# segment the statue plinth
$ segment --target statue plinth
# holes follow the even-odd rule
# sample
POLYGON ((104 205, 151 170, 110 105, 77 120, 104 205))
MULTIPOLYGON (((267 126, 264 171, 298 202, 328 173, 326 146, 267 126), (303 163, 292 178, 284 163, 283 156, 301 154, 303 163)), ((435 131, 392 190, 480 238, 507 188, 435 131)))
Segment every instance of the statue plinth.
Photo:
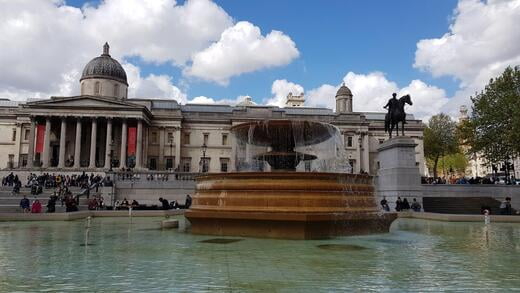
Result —
POLYGON ((379 146, 378 153, 379 167, 377 181, 377 194, 380 199, 385 195, 389 203, 394 204, 397 197, 417 198, 421 202, 422 194, 421 180, 419 168, 416 162, 415 155, 415 148, 417 144, 412 138, 402 136, 389 139, 379 146))

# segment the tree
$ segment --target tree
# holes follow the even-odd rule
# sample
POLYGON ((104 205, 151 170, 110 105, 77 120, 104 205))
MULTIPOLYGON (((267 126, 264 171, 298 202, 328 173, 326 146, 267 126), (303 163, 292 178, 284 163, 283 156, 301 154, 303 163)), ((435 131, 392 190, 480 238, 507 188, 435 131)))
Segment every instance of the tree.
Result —
POLYGON ((465 145, 469 146, 469 151, 474 154, 478 153, 491 164, 506 163, 510 160, 520 155, 520 72, 519 67, 512 68, 508 66, 499 78, 492 79, 482 92, 471 98, 473 104, 472 108, 472 112, 468 120, 461 124, 458 131, 465 145))
POLYGON ((424 151, 426 158, 433 162, 433 174, 436 179, 437 176, 437 168, 439 160, 442 156, 453 154, 459 152, 458 142, 456 136, 456 123, 447 115, 442 113, 437 115, 432 116, 424 130, 424 151))
MULTIPOLYGON (((460 151, 455 153, 443 156, 439 158, 439 163, 436 169, 437 173, 445 171, 450 171, 450 173, 464 174, 468 165, 468 160, 466 156, 463 152, 460 151)), ((427 159, 427 165, 429 169, 434 170, 434 163, 431 159, 427 159)))

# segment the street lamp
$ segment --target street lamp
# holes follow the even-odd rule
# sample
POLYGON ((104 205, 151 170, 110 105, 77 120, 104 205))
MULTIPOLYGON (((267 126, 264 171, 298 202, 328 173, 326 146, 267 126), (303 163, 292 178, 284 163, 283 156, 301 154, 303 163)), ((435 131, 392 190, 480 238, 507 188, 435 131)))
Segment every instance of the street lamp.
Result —
POLYGON ((202 159, 202 171, 203 173, 207 172, 206 161, 206 156, 207 146, 205 142, 201 147, 202 153, 203 154, 202 159))

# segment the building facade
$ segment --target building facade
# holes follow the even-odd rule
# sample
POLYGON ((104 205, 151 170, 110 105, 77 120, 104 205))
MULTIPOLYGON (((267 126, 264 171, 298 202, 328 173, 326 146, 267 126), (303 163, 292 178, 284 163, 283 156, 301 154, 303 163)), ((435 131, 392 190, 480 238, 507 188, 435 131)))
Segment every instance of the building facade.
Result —
MULTIPOLYGON (((336 95, 336 112, 330 109, 304 107, 304 94, 288 97, 286 108, 256 105, 249 98, 236 105, 211 105, 191 104, 181 105, 173 100, 143 99, 127 99, 128 85, 125 72, 117 60, 110 57, 108 44, 104 44, 103 55, 95 58, 86 65, 80 80, 80 95, 67 97, 52 97, 43 100, 23 102, 0 100, 0 168, 50 171, 54 172, 86 170, 93 171, 127 168, 150 170, 167 170, 183 172, 229 172, 237 170, 237 146, 230 130, 233 125, 256 120, 277 119, 311 120, 330 123, 338 127, 344 140, 346 153, 355 173, 364 172, 376 174, 378 167, 377 148, 387 137, 384 131, 384 113, 370 113, 354 112, 352 107, 353 95, 346 85, 342 85, 336 95)), ((406 134, 416 140, 416 162, 424 175, 423 123, 409 114, 406 134)))

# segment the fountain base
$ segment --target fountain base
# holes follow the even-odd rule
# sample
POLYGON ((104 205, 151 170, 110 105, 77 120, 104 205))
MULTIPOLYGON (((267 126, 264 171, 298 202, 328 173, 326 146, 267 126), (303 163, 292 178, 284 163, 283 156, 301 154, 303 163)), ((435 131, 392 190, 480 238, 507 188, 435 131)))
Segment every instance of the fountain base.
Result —
POLYGON ((198 234, 229 236, 242 236, 293 239, 321 239, 339 236, 388 232, 391 224, 396 217, 396 213, 380 213, 375 201, 371 176, 338 173, 280 172, 249 172, 243 173, 208 174, 197 177, 197 191, 193 198, 193 206, 184 214, 191 223, 191 233, 198 234))

